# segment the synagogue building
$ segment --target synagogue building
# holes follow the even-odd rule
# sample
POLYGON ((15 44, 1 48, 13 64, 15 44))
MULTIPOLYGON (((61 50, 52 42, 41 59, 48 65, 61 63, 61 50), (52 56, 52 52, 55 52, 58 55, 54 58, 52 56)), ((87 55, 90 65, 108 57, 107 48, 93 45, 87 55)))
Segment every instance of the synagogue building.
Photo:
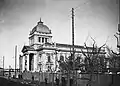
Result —
MULTIPOLYGON (((22 55, 20 55, 19 60, 19 67, 21 71, 27 71, 36 72, 34 71, 38 72, 40 71, 45 72, 54 71, 54 70, 58 71, 59 69, 59 67, 58 60, 62 59, 63 61, 68 57, 71 55, 72 46, 71 44, 57 43, 52 41, 52 32, 49 28, 49 27, 45 25, 41 19, 40 20, 34 28, 30 31, 29 38, 29 45, 24 45, 22 49, 22 55)), ((84 52, 87 52, 86 48, 83 46, 78 45, 74 45, 75 54, 75 58, 80 56, 82 55, 84 57, 81 52, 81 48, 84 52)), ((90 46, 89 49, 92 49, 90 46)))

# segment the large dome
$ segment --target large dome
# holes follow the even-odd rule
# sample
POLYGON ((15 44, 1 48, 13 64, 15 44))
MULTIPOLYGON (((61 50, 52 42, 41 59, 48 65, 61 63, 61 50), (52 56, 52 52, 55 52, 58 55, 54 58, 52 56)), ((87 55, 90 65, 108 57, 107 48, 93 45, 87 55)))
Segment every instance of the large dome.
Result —
POLYGON ((33 28, 30 34, 34 33, 35 31, 41 33, 51 34, 51 30, 45 25, 43 23, 41 20, 41 18, 37 25, 33 28))

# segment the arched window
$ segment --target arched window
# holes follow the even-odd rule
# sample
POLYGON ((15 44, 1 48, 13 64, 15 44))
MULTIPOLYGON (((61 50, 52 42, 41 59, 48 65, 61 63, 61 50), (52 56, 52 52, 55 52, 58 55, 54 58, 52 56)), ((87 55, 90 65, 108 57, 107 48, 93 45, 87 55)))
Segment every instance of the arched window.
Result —
POLYGON ((42 38, 42 43, 44 43, 44 38, 42 38))
POLYGON ((45 43, 47 43, 47 38, 45 38, 45 43))
POLYGON ((38 42, 41 42, 41 37, 38 37, 38 42))

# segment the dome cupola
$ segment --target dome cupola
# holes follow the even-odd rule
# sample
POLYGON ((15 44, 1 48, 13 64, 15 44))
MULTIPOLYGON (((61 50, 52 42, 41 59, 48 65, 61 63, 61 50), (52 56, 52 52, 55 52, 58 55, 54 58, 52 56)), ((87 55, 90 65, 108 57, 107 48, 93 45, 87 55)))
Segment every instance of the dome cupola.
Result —
POLYGON ((30 33, 30 35, 34 33, 35 31, 40 33, 51 34, 51 30, 45 25, 43 23, 41 20, 41 17, 40 20, 37 24, 32 30, 30 33))
POLYGON ((41 17, 38 23, 37 21, 37 25, 31 30, 33 31, 30 31, 29 38, 29 45, 35 48, 35 49, 39 48, 39 46, 45 43, 51 43, 52 41, 52 34, 50 29, 45 25, 43 23, 41 20, 41 17))

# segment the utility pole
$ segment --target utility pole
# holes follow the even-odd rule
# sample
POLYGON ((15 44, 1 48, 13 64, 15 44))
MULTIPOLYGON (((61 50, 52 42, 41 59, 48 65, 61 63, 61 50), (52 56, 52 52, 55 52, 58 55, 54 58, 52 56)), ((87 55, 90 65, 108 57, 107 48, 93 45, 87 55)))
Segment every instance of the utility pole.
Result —
POLYGON ((3 57, 3 77, 4 75, 4 55, 3 57))
MULTIPOLYGON (((74 43, 74 15, 75 17, 74 12, 74 8, 72 8, 72 53, 73 51, 72 56, 73 68, 73 80, 75 80, 76 82, 77 85, 77 82, 75 79, 75 75, 74 77, 75 73, 75 56, 74 43)), ((76 76, 76 78, 77 78, 77 77, 76 76)))
MULTIPOLYGON (((72 8, 72 52, 71 54, 71 50, 70 48, 70 52, 73 64, 72 66, 73 68, 73 72, 72 76, 74 80, 74 68, 75 70, 74 63, 74 8, 72 8)), ((70 86, 70 74, 71 76, 70 71, 69 69, 68 74, 68 82, 67 86, 70 86)))
POLYGON ((72 53, 73 51, 72 55, 73 65, 73 71, 74 69, 74 8, 72 8, 72 53))
POLYGON ((16 77, 16 71, 17 59, 17 44, 15 47, 15 79, 16 77))
POLYGON ((73 57, 72 55, 73 65, 73 78, 76 82, 75 81, 76 86, 77 86, 77 71, 75 65, 75 51, 74 47, 75 49, 74 43, 75 39, 74 41, 74 16, 75 16, 74 12, 74 8, 72 8, 72 50, 73 54, 72 52, 73 57))
POLYGON ((73 56, 73 61, 74 59, 74 8, 72 8, 72 44, 73 56))

